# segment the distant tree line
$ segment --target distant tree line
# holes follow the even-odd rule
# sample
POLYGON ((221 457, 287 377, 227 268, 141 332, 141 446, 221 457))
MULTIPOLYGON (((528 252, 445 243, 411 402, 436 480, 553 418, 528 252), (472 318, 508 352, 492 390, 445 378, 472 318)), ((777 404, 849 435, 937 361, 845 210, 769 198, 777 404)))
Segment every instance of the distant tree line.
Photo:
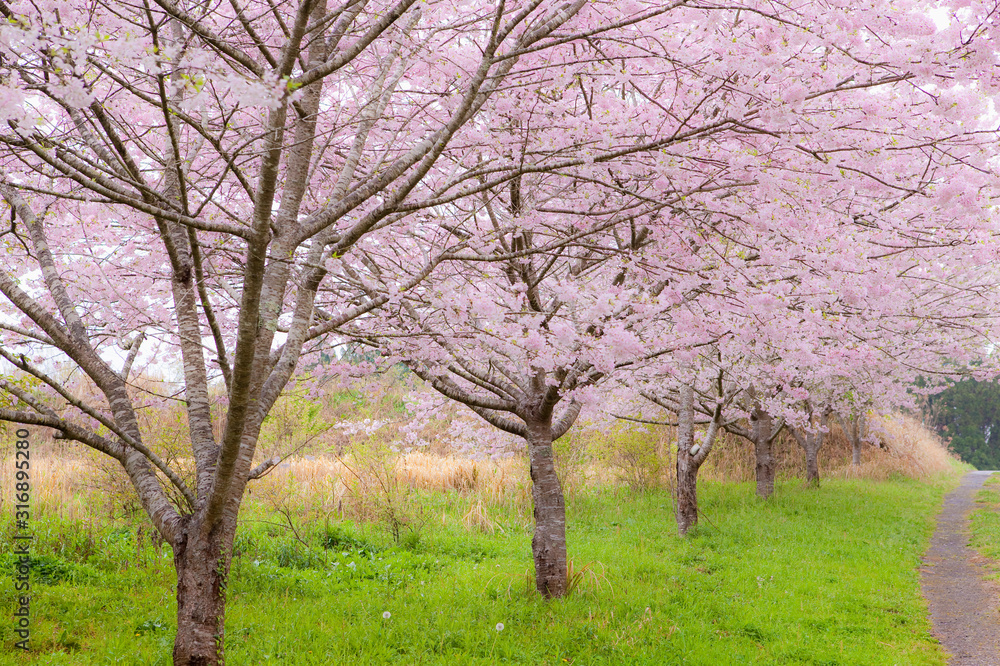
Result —
POLYGON ((954 384, 939 394, 929 396, 927 403, 927 414, 930 425, 944 438, 950 440, 950 448, 966 462, 980 469, 1000 469, 1000 386, 995 382, 979 382, 971 378, 954 384))

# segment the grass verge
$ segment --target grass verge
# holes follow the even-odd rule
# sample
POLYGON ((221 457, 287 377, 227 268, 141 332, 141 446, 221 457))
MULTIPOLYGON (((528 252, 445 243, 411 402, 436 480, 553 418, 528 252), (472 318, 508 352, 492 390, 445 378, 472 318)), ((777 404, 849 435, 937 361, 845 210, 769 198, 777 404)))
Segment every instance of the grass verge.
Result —
MULTIPOLYGON (((530 525, 519 512, 494 510, 488 531, 468 529, 469 498, 457 492, 421 494, 417 499, 431 520, 401 547, 371 527, 314 521, 291 530, 275 523, 272 515, 249 506, 237 540, 228 604, 226 645, 229 664, 497 664, 946 664, 942 651, 931 636, 916 571, 944 493, 954 482, 839 480, 808 491, 798 482, 783 483, 772 501, 758 502, 750 485, 704 484, 702 525, 687 539, 677 538, 669 493, 608 490, 579 493, 569 507, 569 544, 579 584, 570 598, 546 604, 529 591, 530 525)), ((174 626, 174 580, 168 549, 139 538, 128 524, 94 525, 40 518, 35 521, 36 576, 33 588, 32 654, 15 654, 11 621, 0 624, 0 664, 169 664, 174 626)), ((12 583, 0 586, 0 616, 11 619, 14 601, 12 583)), ((7 544, 13 528, 6 514, 1 524, 7 544)), ((10 561, 0 558, 0 574, 9 581, 10 561)))
POLYGON ((991 578, 1000 581, 1000 474, 995 474, 986 480, 982 489, 978 491, 975 500, 975 508, 970 516, 970 524, 971 534, 970 545, 982 555, 989 560, 988 566, 992 573, 991 578))

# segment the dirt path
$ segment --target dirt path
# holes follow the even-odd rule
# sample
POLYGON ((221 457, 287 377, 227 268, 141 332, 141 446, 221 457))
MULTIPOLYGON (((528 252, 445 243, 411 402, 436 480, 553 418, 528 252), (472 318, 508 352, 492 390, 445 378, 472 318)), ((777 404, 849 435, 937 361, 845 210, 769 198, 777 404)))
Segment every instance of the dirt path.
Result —
POLYGON ((972 472, 965 476, 960 486, 946 497, 929 550, 924 558, 921 580, 923 592, 928 601, 934 634, 952 656, 949 662, 950 666, 1000 666, 1000 618, 997 589, 984 580, 986 572, 977 553, 968 546, 968 514, 973 507, 975 494, 992 472, 972 472))

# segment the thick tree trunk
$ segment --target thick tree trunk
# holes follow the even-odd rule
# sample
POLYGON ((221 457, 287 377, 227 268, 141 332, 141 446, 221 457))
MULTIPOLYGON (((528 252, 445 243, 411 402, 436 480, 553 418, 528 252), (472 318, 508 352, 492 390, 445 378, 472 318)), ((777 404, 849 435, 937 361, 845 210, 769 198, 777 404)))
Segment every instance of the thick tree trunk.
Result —
POLYGON ((555 466, 552 443, 552 430, 550 421, 528 423, 527 442, 529 453, 535 525, 532 547, 535 570, 536 589, 546 598, 557 598, 565 595, 567 584, 567 559, 565 501, 555 466))
POLYGON ((679 533, 683 536, 697 524, 698 517, 697 496, 697 476, 700 463, 692 453, 694 442, 693 395, 690 387, 681 387, 680 409, 678 415, 678 432, 676 517, 679 533))
POLYGON ((804 447, 806 467, 806 485, 817 487, 820 485, 820 480, 818 462, 818 457, 819 445, 813 445, 811 444, 804 447))
POLYGON ((182 543, 174 548, 174 560, 177 573, 177 632, 174 645, 173 658, 175 666, 212 666, 224 664, 224 627, 226 592, 226 581, 228 577, 232 551, 233 531, 221 528, 205 537, 192 525, 182 543))
POLYGON ((697 477, 700 466, 695 464, 689 452, 679 449, 677 459, 677 493, 676 516, 679 534, 683 536, 693 527, 697 524, 698 518, 697 485, 697 477))
POLYGON ((772 453, 772 418, 768 413, 757 408, 754 412, 753 427, 753 438, 755 449, 756 495, 767 500, 774 492, 774 483, 776 468, 776 462, 772 453))
POLYGON ((756 480, 756 494, 760 497, 766 499, 770 497, 774 491, 774 481, 776 464, 772 452, 771 440, 765 439, 755 441, 755 450, 756 462, 755 466, 756 480))

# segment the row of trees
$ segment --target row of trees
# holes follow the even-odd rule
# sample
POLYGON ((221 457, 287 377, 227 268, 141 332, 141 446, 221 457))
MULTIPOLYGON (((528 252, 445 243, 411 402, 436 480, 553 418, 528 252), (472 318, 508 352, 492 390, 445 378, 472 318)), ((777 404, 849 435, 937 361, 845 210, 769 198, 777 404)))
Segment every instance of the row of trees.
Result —
POLYGON ((995 382, 980 382, 973 379, 968 379, 956 383, 938 394, 928 396, 924 403, 925 420, 949 441, 949 447, 965 461, 979 469, 992 470, 1000 468, 1000 390, 995 382))
POLYGON ((156 0, 132 5, 76 0, 50 8, 35 2, 0 3, 4 133, 0 133, 0 192, 12 215, 3 235, 0 419, 49 429, 119 460, 156 529, 173 548, 178 580, 177 665, 222 663, 226 585, 239 509, 246 486, 275 463, 254 459, 262 420, 299 368, 348 339, 376 347, 385 362, 404 361, 435 390, 468 406, 491 427, 522 439, 530 460, 536 523, 533 545, 537 588, 555 598, 566 590, 565 506, 551 448, 587 408, 632 403, 632 415, 667 408, 680 422, 678 523, 683 532, 697 520, 695 479, 719 427, 744 433, 756 444, 761 495, 774 490, 769 444, 784 423, 798 428, 806 451, 815 450, 830 411, 856 421, 871 408, 904 402, 914 371, 952 373, 938 359, 973 361, 991 340, 996 291, 991 135, 978 125, 997 86, 991 5, 959 2, 951 15, 938 4, 807 2, 795 8, 768 2, 529 0, 453 3, 442 0, 156 0), (135 410, 150 397, 133 380, 144 364, 174 362, 182 368, 194 474, 188 478, 147 447, 135 410), (52 359, 71 363, 95 390, 80 396, 45 370, 52 359), (227 398, 217 438, 208 396, 214 381, 225 385, 227 398), (696 422, 709 426, 695 444, 696 422))

